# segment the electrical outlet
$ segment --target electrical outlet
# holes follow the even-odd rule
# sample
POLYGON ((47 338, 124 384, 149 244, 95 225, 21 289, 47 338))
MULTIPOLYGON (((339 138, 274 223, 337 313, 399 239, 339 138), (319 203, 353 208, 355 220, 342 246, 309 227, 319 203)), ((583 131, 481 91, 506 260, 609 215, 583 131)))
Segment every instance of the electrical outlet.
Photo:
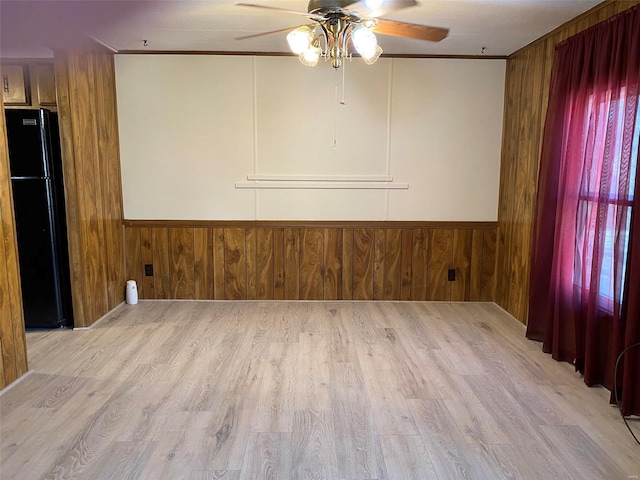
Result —
POLYGON ((154 275, 153 270, 153 265, 151 264, 145 264, 144 268, 145 270, 145 276, 149 277, 154 275))
POLYGON ((456 280, 456 272, 455 268, 451 269, 448 269, 448 281, 452 282, 456 280))

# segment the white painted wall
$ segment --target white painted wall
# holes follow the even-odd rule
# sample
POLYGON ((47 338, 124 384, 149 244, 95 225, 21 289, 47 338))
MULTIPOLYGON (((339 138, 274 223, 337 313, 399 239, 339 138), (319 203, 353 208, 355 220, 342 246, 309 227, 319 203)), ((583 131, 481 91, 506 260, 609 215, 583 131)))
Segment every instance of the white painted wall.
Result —
POLYGON ((504 88, 505 60, 423 59, 382 59, 370 67, 356 59, 346 65, 343 90, 343 72, 323 63, 314 68, 304 67, 293 57, 278 57, 167 55, 115 55, 125 219, 400 220, 496 221, 504 88), (271 185, 270 181, 248 182, 247 175, 295 176, 297 188, 275 189, 236 188, 271 185), (383 180, 387 175, 394 178, 388 186, 383 180), (375 185, 380 189, 360 188, 375 185))

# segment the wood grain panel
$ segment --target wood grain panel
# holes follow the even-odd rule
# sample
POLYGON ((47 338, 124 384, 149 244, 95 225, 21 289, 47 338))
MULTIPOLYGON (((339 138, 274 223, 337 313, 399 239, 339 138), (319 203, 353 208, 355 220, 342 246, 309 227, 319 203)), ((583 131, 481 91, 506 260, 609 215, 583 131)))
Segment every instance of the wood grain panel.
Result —
POLYGON ((247 298, 246 264, 245 239, 245 229, 235 228, 224 229, 224 260, 225 298, 229 300, 238 300, 247 298))
POLYGON ((105 264, 107 297, 106 311, 100 310, 95 312, 96 317, 90 317, 97 319, 123 301, 124 254, 122 239, 123 234, 122 223, 123 213, 120 160, 119 153, 119 139, 117 117, 114 62, 112 53, 103 51, 99 52, 93 51, 92 55, 94 59, 95 77, 96 82, 92 93, 96 101, 96 108, 98 112, 94 128, 98 133, 98 148, 101 153, 100 159, 99 182, 103 185, 102 196, 102 210, 105 236, 101 240, 102 260, 105 264))
POLYGON ((323 275, 324 247, 323 229, 315 228, 305 228, 301 232, 300 273, 300 298, 304 300, 316 300, 324 298, 324 279, 323 275))
MULTIPOLYGON (((549 93, 549 85, 555 45, 572 35, 609 18, 613 15, 640 3, 640 1, 627 1, 605 2, 510 56, 507 61, 505 103, 498 217, 498 234, 496 239, 495 294, 493 294, 493 281, 483 283, 481 298, 491 298, 522 322, 526 323, 528 312, 528 297, 531 248, 538 170, 543 130, 549 93)), ((490 255, 483 255, 483 269, 493 277, 488 261, 490 255)), ((492 238, 485 238, 485 245, 493 245, 492 238)))
POLYGON ((274 242, 273 229, 269 228, 258 228, 256 231, 257 249, 256 272, 256 298, 262 300, 269 300, 274 298, 274 242))
POLYGON ((413 231, 410 229, 402 229, 401 246, 401 273, 400 300, 410 300, 412 297, 412 270, 413 248, 413 231))
POLYGON ((86 292, 84 281, 83 258, 84 254, 80 237, 80 223, 82 219, 82 211, 78 196, 78 190, 83 186, 78 184, 75 165, 76 159, 72 132, 73 114, 70 101, 69 74, 67 56, 55 51, 54 58, 54 67, 55 81, 57 85, 59 130, 60 130, 60 143, 64 175, 65 203, 70 269, 70 274, 74 322, 74 326, 83 326, 89 323, 86 317, 83 301, 86 292))
POLYGON ((193 299, 195 287, 194 276, 194 229, 190 228, 169 228, 170 269, 171 274, 170 281, 170 286, 171 298, 182 299, 193 299))
POLYGON ((180 298, 223 299, 296 299, 350 300, 365 297, 378 300, 426 300, 427 294, 442 297, 457 289, 455 298, 461 300, 480 299, 491 302, 493 293, 496 230, 467 228, 453 229, 348 228, 274 227, 213 228, 198 226, 190 229, 183 222, 181 227, 164 228, 127 226, 125 230, 126 260, 126 274, 144 285, 153 285, 141 288, 141 298, 180 298), (446 283, 447 268, 457 268, 457 282, 446 283), (152 264, 154 277, 144 277, 144 264, 152 264), (428 274, 432 267, 438 278, 430 278, 428 274))
POLYGON ((285 228, 284 231, 285 240, 284 259, 285 273, 284 294, 286 299, 300 299, 300 230, 297 228, 285 228))
POLYGON ((452 263, 449 268, 455 268, 456 274, 456 278, 454 282, 450 282, 451 294, 450 301, 461 301, 470 300, 471 294, 471 271, 473 230, 454 229, 453 232, 453 254, 452 263))
POLYGON ((281 300, 285 298, 285 261, 284 263, 285 255, 285 243, 284 228, 273 228, 273 241, 274 245, 273 249, 274 281, 274 299, 281 300))
POLYGON ((472 234, 470 276, 470 281, 469 296, 468 300, 473 301, 480 301, 482 291, 481 276, 483 261, 483 248, 484 240, 483 231, 481 230, 474 229, 472 234))
MULTIPOLYGON (((508 260, 511 256, 511 233, 513 229, 513 211, 510 199, 513 193, 510 187, 515 184, 515 163, 511 160, 514 156, 517 145, 517 138, 512 138, 512 141, 506 142, 507 137, 516 137, 515 122, 505 122, 503 128, 503 138, 498 215, 501 233, 498 242, 498 247, 500 254, 498 261, 505 264, 498 267, 498 271, 506 271, 508 267, 508 260)), ((514 116, 517 104, 519 91, 516 82, 519 77, 517 74, 518 60, 514 58, 507 61, 505 85, 505 115, 509 112, 514 116)), ((497 277, 498 286, 496 302, 504 307, 507 303, 509 290, 508 285, 509 279, 506 275, 497 277)))
POLYGON ((428 269, 428 241, 427 230, 421 229, 413 229, 412 246, 411 281, 411 299, 416 300, 423 301, 427 299, 428 269))
POLYGON ((35 82, 37 97, 36 99, 40 106, 55 107, 57 102, 56 95, 54 68, 53 63, 38 62, 30 65, 29 66, 30 75, 32 82, 35 82))
POLYGON ((193 228, 193 235, 194 271, 194 298, 199 299, 214 299, 213 264, 214 259, 213 252, 213 230, 206 228, 193 228))
POLYGON ((494 230, 484 230, 483 235, 482 260, 482 268, 480 273, 481 295, 479 301, 495 301, 496 295, 495 291, 496 285, 496 277, 495 273, 496 269, 496 242, 497 232, 494 230))
POLYGON ((447 270, 453 266, 453 231, 449 229, 429 231, 429 245, 427 265, 427 281, 428 285, 427 292, 427 300, 432 301, 448 301, 451 297, 451 284, 447 279, 447 270))
POLYGON ((156 299, 167 299, 172 298, 171 293, 171 281, 170 256, 169 229, 165 228, 152 229, 152 244, 154 264, 154 290, 156 299))
POLYGON ((590 15, 589 17, 593 19, 595 25, 596 24, 607 19, 619 11, 616 7, 619 7, 622 2, 610 2, 597 11, 597 15, 590 15))
POLYGON ((374 255, 373 278, 373 300, 384 300, 385 275, 386 245, 386 229, 374 229, 374 255))
POLYGON ((351 228, 345 228, 343 231, 343 271, 342 294, 342 298, 345 300, 349 300, 353 299, 353 260, 354 238, 354 230, 351 228))
POLYGON ((74 114, 72 125, 72 135, 76 159, 76 171, 78 191, 78 200, 83 216, 79 226, 83 258, 84 283, 88 297, 91 301, 83 303, 87 318, 98 318, 108 311, 107 279, 103 252, 106 246, 103 242, 105 232, 103 220, 104 211, 102 187, 100 180, 100 172, 95 101, 95 72, 90 52, 82 52, 68 57, 69 81, 69 90, 75 94, 70 97, 71 109, 74 114))
POLYGON ((110 310, 122 301, 123 256, 122 229, 122 195, 119 150, 119 138, 117 120, 117 111, 115 89, 115 74, 112 54, 93 52, 90 56, 93 63, 93 68, 95 72, 93 92, 96 114, 94 128, 97 132, 97 147, 99 167, 97 171, 102 197, 98 201, 102 208, 103 237, 101 241, 101 258, 104 263, 106 278, 107 300, 106 309, 110 310))
POLYGON ((140 228, 140 238, 141 260, 143 269, 142 274, 142 293, 139 291, 139 297, 142 298, 155 299, 155 282, 153 276, 147 276, 144 270, 144 265, 153 265, 152 228, 140 228))
POLYGON ((125 265, 124 238, 122 219, 122 198, 115 90, 115 77, 112 54, 94 45, 89 45, 69 52, 54 51, 54 68, 59 117, 64 176, 74 319, 75 327, 88 326, 124 300, 125 265))
POLYGON ((342 300, 342 266, 343 230, 338 228, 325 228, 324 233, 324 299, 329 300, 342 300))
MULTIPOLYGON (((100 189, 96 194, 102 194, 101 198, 97 196, 96 201, 99 222, 98 243, 102 242, 102 248, 97 251, 100 261, 103 265, 105 278, 100 280, 104 285, 106 298, 104 307, 105 311, 110 310, 109 306, 115 301, 115 283, 118 273, 113 263, 104 260, 115 255, 114 249, 122 247, 122 241, 115 242, 113 237, 118 237, 118 227, 121 227, 122 211, 112 211, 119 206, 110 201, 114 184, 120 184, 120 176, 113 178, 110 174, 110 165, 108 159, 113 153, 114 146, 112 143, 115 139, 115 150, 119 149, 117 133, 117 125, 109 125, 109 118, 114 115, 115 105, 110 105, 108 92, 110 79, 103 73, 106 71, 103 56, 92 54, 87 56, 87 61, 90 69, 94 72, 92 77, 94 84, 89 86, 93 93, 93 104, 95 124, 103 127, 95 129, 95 151, 97 156, 92 165, 94 171, 92 175, 95 179, 96 183, 100 182, 100 189), (116 128, 116 136, 113 135, 113 128, 116 128)), ((142 277, 139 278, 138 288, 142 288, 142 277)))
MULTIPOLYGON (((27 356, 25 338, 23 313, 20 292, 21 292, 12 195, 6 136, 5 118, 3 114, 0 120, 0 260, 5 268, 0 269, 0 390, 27 372, 27 356)), ((1 97, 0 104, 3 108, 1 97)))
POLYGON ((386 229, 385 248, 384 284, 384 300, 401 300, 401 268, 402 246, 402 230, 398 229, 386 229))
POLYGON ((247 292, 246 298, 249 300, 256 300, 256 282, 257 260, 257 245, 256 230, 247 228, 245 231, 245 242, 246 264, 247 292))
MULTIPOLYGON (((5 351, 7 356, 13 356, 15 350, 12 344, 7 343, 6 348, 3 343, 0 337, 0 383, 1 389, 16 380, 11 376, 5 376, 5 372, 4 361, 5 351)), ((9 319, 10 315, 2 310, 2 306, 0 304, 0 314, 4 315, 6 314, 9 319)), ((1 327, 1 321, 0 323, 0 329, 1 327)))
POLYGON ((222 300, 226 298, 225 293, 225 268, 224 270, 225 260, 224 229, 222 228, 213 228, 213 253, 214 257, 213 261, 214 275, 214 299, 218 300, 222 300))
POLYGON ((124 236, 125 251, 127 252, 126 259, 126 276, 127 280, 135 280, 138 285, 138 289, 140 298, 154 298, 146 295, 142 286, 143 276, 142 269, 143 263, 140 243, 141 229, 126 229, 124 236))
POLYGON ((373 299, 373 266, 375 242, 375 230, 371 228, 357 228, 353 230, 353 300, 369 300, 373 299))
MULTIPOLYGON (((542 108, 541 103, 541 70, 535 67, 544 60, 541 56, 544 52, 542 47, 523 51, 520 86, 522 116, 518 125, 518 136, 522 146, 518 156, 527 159, 516 167, 515 174, 515 183, 517 195, 511 201, 514 212, 518 212, 517 220, 521 226, 518 237, 511 247, 510 278, 515 278, 518 272, 523 272, 529 262, 535 195, 534 191, 528 186, 536 182, 531 177, 533 164, 537 172, 537 159, 540 155, 539 126, 542 108)), ((527 315, 526 302, 523 296, 528 290, 529 281, 528 275, 517 280, 520 287, 510 291, 507 305, 509 310, 515 312, 515 316, 522 319, 527 315)))

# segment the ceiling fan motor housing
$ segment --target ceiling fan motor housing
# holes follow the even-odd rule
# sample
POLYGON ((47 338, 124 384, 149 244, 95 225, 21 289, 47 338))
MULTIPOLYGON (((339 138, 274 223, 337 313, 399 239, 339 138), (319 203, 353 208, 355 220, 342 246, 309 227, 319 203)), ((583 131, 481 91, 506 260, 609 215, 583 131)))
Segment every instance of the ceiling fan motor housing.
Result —
POLYGON ((308 13, 312 13, 323 14, 334 12, 338 12, 346 8, 354 3, 354 0, 310 0, 308 6, 308 13))

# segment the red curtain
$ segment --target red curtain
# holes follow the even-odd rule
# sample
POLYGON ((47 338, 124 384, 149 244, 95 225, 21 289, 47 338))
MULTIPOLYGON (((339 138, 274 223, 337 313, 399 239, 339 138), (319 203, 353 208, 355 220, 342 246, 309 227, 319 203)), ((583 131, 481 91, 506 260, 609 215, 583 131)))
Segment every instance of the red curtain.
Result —
MULTIPOLYGON (((640 191, 637 166, 639 125, 638 98, 640 83, 640 6, 636 6, 567 40, 556 47, 541 157, 533 245, 527 337, 543 342, 543 350, 559 360, 574 363, 588 385, 602 385, 613 390, 615 361, 624 348, 640 341, 640 191)), ((619 371, 618 384, 625 414, 640 414, 640 353, 635 349, 627 353, 619 371)))

